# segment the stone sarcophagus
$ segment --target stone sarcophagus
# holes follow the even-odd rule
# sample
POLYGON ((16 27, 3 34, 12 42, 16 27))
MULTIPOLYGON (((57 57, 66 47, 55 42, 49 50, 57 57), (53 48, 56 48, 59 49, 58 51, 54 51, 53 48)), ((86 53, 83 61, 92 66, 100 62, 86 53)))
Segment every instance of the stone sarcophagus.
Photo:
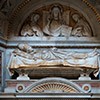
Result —
MULTIPOLYGON (((39 77, 54 76, 58 76, 70 78, 73 77, 73 78, 78 77, 79 77, 80 74, 83 77, 90 75, 90 73, 92 73, 96 76, 99 72, 100 67, 99 66, 99 53, 95 50, 92 51, 88 53, 70 52, 65 49, 50 48, 48 49, 36 49, 36 50, 32 48, 32 47, 27 44, 19 44, 17 49, 15 49, 12 53, 8 66, 10 72, 15 71, 19 73, 19 76, 17 79, 21 79, 19 77, 23 77, 24 80, 27 75, 28 75, 33 78, 39 77)), ((28 78, 27 78, 25 79, 30 79, 28 78)), ((88 79, 90 79, 89 77, 88 79)))

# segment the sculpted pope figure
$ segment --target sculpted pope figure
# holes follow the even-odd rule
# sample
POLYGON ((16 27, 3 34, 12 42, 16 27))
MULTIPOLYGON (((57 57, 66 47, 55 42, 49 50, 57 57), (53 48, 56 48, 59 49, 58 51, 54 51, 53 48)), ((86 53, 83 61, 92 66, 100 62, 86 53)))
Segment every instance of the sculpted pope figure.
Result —
POLYGON ((19 44, 17 49, 15 49, 12 53, 8 66, 9 69, 12 70, 17 70, 17 71, 21 69, 27 70, 31 70, 38 67, 45 66, 48 68, 51 66, 52 67, 58 66, 59 68, 59 65, 62 69, 62 67, 66 67, 66 69, 69 67, 74 69, 72 70, 83 70, 84 72, 84 69, 92 69, 89 71, 93 70, 94 75, 97 76, 100 71, 99 58, 99 53, 95 50, 91 52, 85 53, 85 52, 83 53, 67 51, 66 49, 51 48, 47 49, 33 49, 30 45, 26 44, 19 44))
POLYGON ((62 17, 62 10, 61 12, 62 9, 58 6, 54 6, 51 10, 50 14, 50 18, 48 18, 48 20, 47 24, 44 28, 43 30, 45 34, 49 35, 50 36, 69 36, 71 32, 72 28, 73 27, 69 27, 68 24, 67 26, 62 17))

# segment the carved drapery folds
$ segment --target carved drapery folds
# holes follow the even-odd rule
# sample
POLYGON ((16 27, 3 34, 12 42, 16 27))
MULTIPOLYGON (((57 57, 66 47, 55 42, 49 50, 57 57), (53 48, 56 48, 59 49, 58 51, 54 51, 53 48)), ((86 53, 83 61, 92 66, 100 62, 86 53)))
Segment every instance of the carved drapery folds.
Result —
POLYGON ((36 50, 32 48, 32 47, 27 44, 19 44, 18 47, 18 49, 15 49, 12 53, 8 67, 9 69, 13 70, 22 69, 27 70, 31 70, 35 68, 47 67, 45 68, 54 67, 54 68, 57 67, 57 68, 62 67, 60 68, 65 67, 66 69, 68 68, 72 68, 76 70, 83 70, 84 73, 84 70, 87 74, 87 72, 90 68, 90 72, 88 73, 91 73, 91 69, 93 73, 94 71, 94 75, 97 76, 100 70, 98 69, 100 69, 99 60, 99 53, 95 50, 91 52, 87 53, 71 52, 70 52, 65 49, 50 48, 48 49, 36 49, 36 50))
POLYGON ((45 6, 38 9, 34 11, 30 15, 25 21, 26 22, 24 22, 19 35, 24 36, 34 36, 41 37, 45 36, 58 37, 66 37, 75 36, 82 37, 82 36, 84 37, 93 36, 92 30, 89 24, 86 19, 85 19, 81 13, 76 10, 73 9, 73 8, 58 4, 53 4, 51 5, 45 6))

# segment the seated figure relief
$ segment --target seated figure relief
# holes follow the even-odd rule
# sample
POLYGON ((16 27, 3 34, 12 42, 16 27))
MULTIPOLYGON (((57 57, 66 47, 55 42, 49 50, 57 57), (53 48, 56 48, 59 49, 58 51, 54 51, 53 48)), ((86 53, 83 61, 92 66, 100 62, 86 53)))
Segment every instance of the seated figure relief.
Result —
POLYGON ((61 8, 59 6, 55 6, 51 9, 50 16, 48 19, 47 25, 44 27, 43 31, 50 36, 66 36, 70 35, 72 28, 73 27, 70 27, 67 25, 66 24, 62 17, 62 15, 61 8))
POLYGON ((30 19, 30 21, 25 23, 29 23, 24 25, 23 26, 21 32, 21 36, 34 36, 41 37, 45 36, 58 37, 68 37, 72 36, 77 37, 86 37, 93 36, 92 31, 92 30, 89 24, 83 16, 77 11, 78 12, 74 12, 71 8, 70 10, 66 9, 63 8, 65 7, 55 4, 45 11, 42 10, 40 14, 40 12, 35 12, 29 17, 30 19), (47 13, 44 13, 45 12, 47 13))

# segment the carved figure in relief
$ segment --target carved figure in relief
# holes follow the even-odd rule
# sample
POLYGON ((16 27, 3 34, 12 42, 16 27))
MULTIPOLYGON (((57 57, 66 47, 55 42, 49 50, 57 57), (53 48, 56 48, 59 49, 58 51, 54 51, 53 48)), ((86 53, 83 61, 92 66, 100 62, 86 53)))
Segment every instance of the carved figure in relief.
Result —
POLYGON ((43 36, 43 34, 42 30, 38 24, 38 20, 40 19, 40 15, 38 14, 33 14, 31 18, 31 28, 33 32, 34 32, 36 36, 41 36, 39 37, 43 36))
POLYGON ((78 37, 85 36, 92 36, 92 32, 90 27, 88 23, 81 17, 80 16, 79 14, 76 14, 72 15, 73 20, 76 22, 75 26, 73 28, 71 35, 74 36, 80 36, 78 37))
POLYGON ((38 61, 39 59, 44 60, 48 60, 46 61, 51 60, 56 60, 61 59, 59 60, 63 59, 62 60, 72 59, 70 58, 79 59, 86 59, 87 57, 91 57, 97 54, 98 53, 94 51, 97 51, 95 50, 92 52, 88 53, 84 53, 72 52, 69 51, 68 53, 68 51, 64 49, 65 50, 61 49, 58 49, 54 47, 49 49, 42 49, 36 50, 34 49, 29 45, 25 43, 26 44, 20 44, 22 43, 18 44, 18 49, 15 49, 13 52, 13 53, 18 54, 18 55, 29 59, 33 59, 34 58, 35 59, 36 57, 38 61), (25 53, 31 56, 31 57, 28 58, 28 56, 22 53, 25 53))
POLYGON ((18 48, 13 51, 13 53, 21 57, 29 59, 33 59, 33 55, 32 54, 34 51, 32 47, 25 43, 26 44, 18 44, 18 48))
POLYGON ((29 24, 25 24, 27 25, 24 25, 21 31, 21 35, 24 36, 33 36, 35 34, 32 30, 29 24))
POLYGON ((71 37, 69 36, 84 37, 93 36, 91 28, 89 24, 85 19, 85 18, 80 15, 79 12, 75 12, 71 9, 67 8, 66 10, 65 7, 58 4, 53 5, 50 9, 51 10, 45 9, 47 10, 41 10, 43 11, 42 13, 38 12, 32 13, 34 14, 29 17, 30 19, 27 20, 25 25, 23 27, 21 31, 21 35, 24 36, 34 36, 41 37, 45 36, 58 37, 71 37), (40 17, 44 19, 42 20, 40 20, 40 17), (71 16, 70 18, 71 14, 73 14, 72 17, 71 16))
POLYGON ((43 36, 43 33, 41 29, 38 24, 38 21, 40 17, 39 14, 33 14, 31 17, 31 23, 24 26, 23 27, 22 32, 21 30, 21 35, 24 36, 39 36, 39 37, 43 36))
POLYGON ((72 28, 73 27, 70 27, 67 25, 66 24, 62 17, 62 13, 63 13, 61 8, 60 7, 56 5, 57 6, 53 6, 53 8, 51 10, 50 15, 48 19, 47 25, 45 26, 43 30, 44 32, 45 33, 50 36, 69 36, 71 32, 72 28))
POLYGON ((8 66, 10 69, 19 68, 25 67, 26 68, 32 68, 42 66, 50 66, 54 65, 52 66, 62 65, 68 67, 66 66, 72 67, 76 69, 77 68, 87 68, 85 69, 91 68, 95 69, 95 73, 97 74, 98 73, 100 68, 99 65, 99 53, 95 50, 89 53, 85 53, 73 52, 69 51, 69 53, 67 50, 63 49, 52 48, 48 49, 34 49, 30 46, 27 44, 19 44, 17 49, 15 49, 12 53, 12 55, 9 63, 8 66))
POLYGON ((19 79, 24 75, 25 76, 27 76, 28 73, 36 68, 41 67, 39 68, 43 67, 44 69, 44 67, 48 68, 52 67, 53 69, 53 67, 60 68, 58 67, 63 68, 63 67, 67 69, 65 70, 72 70, 72 69, 81 74, 84 73, 84 76, 90 74, 92 71, 95 76, 97 76, 99 74, 100 70, 99 57, 99 53, 95 50, 91 52, 87 53, 83 53, 67 51, 66 49, 59 49, 55 48, 43 49, 44 48, 40 49, 41 48, 37 49, 34 49, 30 46, 27 44, 19 44, 17 49, 15 49, 12 53, 8 66, 8 68, 10 72, 10 75, 13 71, 17 71, 19 74, 18 80, 19 79))

